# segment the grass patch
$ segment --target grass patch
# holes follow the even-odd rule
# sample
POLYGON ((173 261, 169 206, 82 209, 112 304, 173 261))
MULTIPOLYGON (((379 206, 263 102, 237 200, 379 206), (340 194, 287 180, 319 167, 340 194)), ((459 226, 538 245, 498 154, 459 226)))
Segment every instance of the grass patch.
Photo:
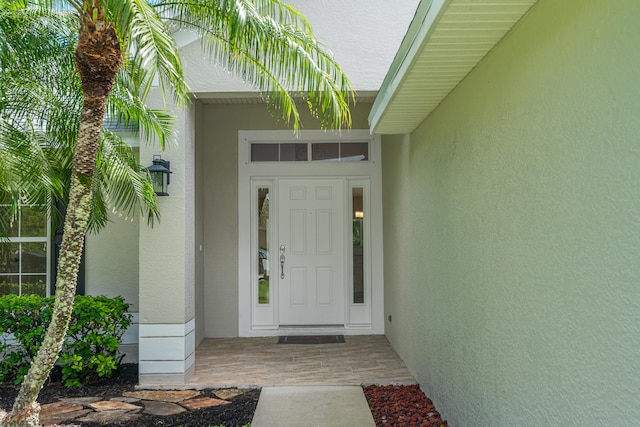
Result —
POLYGON ((258 288, 258 292, 259 304, 269 304, 269 280, 267 279, 260 279, 259 281, 258 288))

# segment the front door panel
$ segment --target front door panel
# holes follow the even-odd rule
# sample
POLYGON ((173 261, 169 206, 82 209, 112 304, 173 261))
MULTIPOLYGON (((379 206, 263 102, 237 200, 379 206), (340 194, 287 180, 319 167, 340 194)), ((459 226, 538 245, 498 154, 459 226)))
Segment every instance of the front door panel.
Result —
POLYGON ((280 325, 329 325, 344 324, 344 204, 343 183, 342 179, 281 179, 279 183, 279 253, 274 261, 278 263, 279 291, 279 315, 280 325))

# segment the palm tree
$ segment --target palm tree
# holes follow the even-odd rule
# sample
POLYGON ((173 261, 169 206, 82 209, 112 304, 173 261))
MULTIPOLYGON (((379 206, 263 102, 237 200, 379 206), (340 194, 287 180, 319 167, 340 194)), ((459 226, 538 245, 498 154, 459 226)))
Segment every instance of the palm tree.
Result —
POLYGON ((44 0, 0 0, 3 14, 22 14, 37 10, 44 22, 51 16, 68 15, 67 25, 78 30, 73 59, 82 90, 82 105, 74 148, 63 240, 58 266, 56 295, 53 318, 37 357, 24 381, 11 413, 3 422, 6 426, 37 425, 39 411, 35 400, 58 355, 68 324, 75 292, 76 278, 85 234, 90 222, 97 159, 102 138, 102 126, 116 80, 122 75, 129 75, 132 91, 136 94, 147 94, 154 80, 158 80, 163 91, 170 92, 181 106, 189 102, 189 92, 184 79, 180 57, 173 33, 180 30, 192 31, 200 36, 209 55, 216 61, 255 86, 269 99, 272 106, 296 129, 299 125, 299 117, 292 91, 298 91, 326 129, 351 125, 351 118, 348 105, 352 97, 349 82, 328 51, 316 41, 308 21, 292 8, 278 0, 158 0, 69 0, 57 2, 44 0))
MULTIPOLYGON (((0 33, 2 37, 0 48, 0 145, 0 203, 5 206, 0 217, 0 236, 7 236, 9 227, 19 204, 45 206, 45 210, 52 213, 54 227, 62 218, 57 208, 66 205, 72 169, 73 151, 76 140, 82 102, 80 83, 74 69, 73 50, 77 37, 68 14, 49 15, 45 21, 41 13, 33 10, 22 13, 0 14, 0 33)), ((105 226, 108 220, 107 202, 111 208, 131 216, 138 210, 152 222, 158 215, 155 197, 145 169, 140 166, 131 147, 109 128, 104 128, 101 135, 92 194, 92 207, 88 230, 97 232, 105 226)), ((120 73, 107 104, 107 116, 124 120, 125 116, 146 130, 145 134, 164 135, 171 130, 171 117, 164 112, 151 110, 145 105, 142 98, 130 90, 130 76, 120 73)))

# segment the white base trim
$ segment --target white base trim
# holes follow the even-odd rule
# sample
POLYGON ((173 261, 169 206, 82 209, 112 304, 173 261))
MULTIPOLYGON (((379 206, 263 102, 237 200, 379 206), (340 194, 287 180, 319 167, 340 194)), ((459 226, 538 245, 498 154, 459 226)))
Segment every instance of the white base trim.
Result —
POLYGON ((195 318, 184 324, 139 324, 139 371, 141 383, 154 383, 163 378, 172 383, 186 382, 193 373, 195 364, 195 318))

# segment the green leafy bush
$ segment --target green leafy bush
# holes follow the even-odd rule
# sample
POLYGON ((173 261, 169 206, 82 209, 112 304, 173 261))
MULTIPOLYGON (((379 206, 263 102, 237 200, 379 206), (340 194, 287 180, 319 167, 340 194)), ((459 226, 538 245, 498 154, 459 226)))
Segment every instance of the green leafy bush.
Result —
MULTIPOLYGON (((117 368, 123 356, 117 354, 122 335, 131 323, 131 316, 128 312, 129 304, 125 303, 123 297, 109 298, 102 296, 76 296, 69 328, 58 363, 61 368, 63 379, 67 387, 76 386, 97 380, 102 377, 110 377, 117 368)), ((35 295, 5 295, 0 298, 0 382, 8 382, 21 383, 43 340, 45 331, 51 320, 54 297, 45 298, 35 295)))

